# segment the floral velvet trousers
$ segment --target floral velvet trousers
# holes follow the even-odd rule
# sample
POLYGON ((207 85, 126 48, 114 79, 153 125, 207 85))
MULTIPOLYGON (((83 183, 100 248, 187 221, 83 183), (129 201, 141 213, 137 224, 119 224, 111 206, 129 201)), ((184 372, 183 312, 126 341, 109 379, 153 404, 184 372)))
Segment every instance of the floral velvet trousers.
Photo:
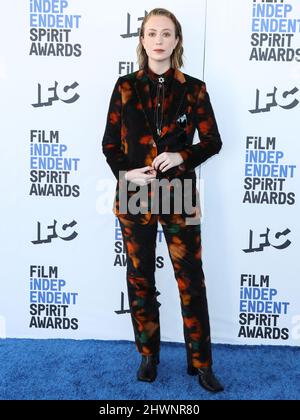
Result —
POLYGON ((200 224, 192 225, 182 225, 161 220, 159 215, 152 215, 149 223, 143 224, 118 216, 127 258, 127 271, 126 275, 129 304, 134 332, 136 347, 139 352, 143 355, 157 354, 160 350, 160 335, 159 308, 160 304, 157 300, 158 292, 155 285, 156 241, 158 221, 161 223, 163 230, 179 291, 184 335, 188 360, 191 365, 197 368, 212 365, 210 330, 204 273, 202 269, 201 246, 201 229, 200 224))

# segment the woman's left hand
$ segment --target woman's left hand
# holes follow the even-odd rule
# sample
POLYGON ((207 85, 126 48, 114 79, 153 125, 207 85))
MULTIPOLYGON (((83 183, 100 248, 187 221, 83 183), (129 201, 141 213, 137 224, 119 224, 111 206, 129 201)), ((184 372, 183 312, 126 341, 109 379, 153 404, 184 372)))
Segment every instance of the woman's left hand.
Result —
POLYGON ((152 163, 152 167, 156 170, 161 170, 159 171, 164 172, 170 169, 175 166, 179 165, 184 161, 180 153, 176 152, 164 152, 157 156, 156 156, 152 163))

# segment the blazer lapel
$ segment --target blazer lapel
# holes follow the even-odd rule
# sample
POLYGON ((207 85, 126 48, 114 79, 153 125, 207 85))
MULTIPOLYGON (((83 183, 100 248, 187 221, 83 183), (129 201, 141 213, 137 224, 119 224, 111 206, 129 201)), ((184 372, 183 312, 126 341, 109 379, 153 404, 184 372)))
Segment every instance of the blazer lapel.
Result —
POLYGON ((147 77, 143 69, 137 72, 136 79, 134 83, 135 88, 141 105, 147 121, 149 129, 152 133, 152 136, 156 137, 156 131, 154 123, 152 116, 152 101, 150 93, 150 90, 147 77))
MULTIPOLYGON (((170 98, 170 102, 167 116, 166 116, 160 137, 163 137, 169 130, 172 131, 176 126, 176 120, 182 103, 187 89, 186 84, 186 80, 183 74, 179 69, 175 69, 172 90, 170 98)), ((154 137, 157 138, 156 128, 152 116, 152 103, 147 75, 145 73, 144 69, 142 69, 137 72, 136 76, 136 80, 134 83, 138 97, 140 101, 142 107, 147 120, 148 125, 154 137)))
POLYGON ((173 131, 176 126, 176 121, 187 90, 187 86, 186 80, 182 72, 175 68, 172 90, 170 98, 170 102, 167 116, 164 124, 162 130, 161 137, 165 135, 169 131, 173 131))

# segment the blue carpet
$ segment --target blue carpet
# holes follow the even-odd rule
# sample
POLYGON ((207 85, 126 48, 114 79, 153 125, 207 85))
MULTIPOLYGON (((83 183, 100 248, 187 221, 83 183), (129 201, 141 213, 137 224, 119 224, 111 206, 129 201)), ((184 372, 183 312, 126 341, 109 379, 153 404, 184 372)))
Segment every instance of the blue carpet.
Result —
POLYGON ((188 376, 186 372, 184 344, 174 343, 162 343, 161 354, 161 362, 158 367, 158 377, 154 383, 144 383, 136 380, 136 372, 141 356, 136 352, 134 343, 125 341, 71 340, 58 340, 2 339, 0 343, 0 400, 7 400, 75 400, 200 400, 204 399, 243 400, 300 400, 300 348, 290 347, 213 345, 214 365, 215 372, 226 388, 225 392, 220 394, 211 394, 202 389, 197 382, 197 377, 188 376))

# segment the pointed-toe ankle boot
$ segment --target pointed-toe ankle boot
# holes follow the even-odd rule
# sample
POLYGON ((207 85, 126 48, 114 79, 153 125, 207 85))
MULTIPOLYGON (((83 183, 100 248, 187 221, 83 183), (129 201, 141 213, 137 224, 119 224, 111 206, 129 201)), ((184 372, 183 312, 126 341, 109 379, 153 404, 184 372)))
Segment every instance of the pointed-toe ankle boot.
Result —
POLYGON ((149 382, 153 382, 156 378, 157 374, 157 365, 159 362, 159 355, 157 354, 155 355, 150 355, 146 356, 142 355, 142 358, 140 366, 137 372, 137 379, 141 381, 149 382))
POLYGON ((202 367, 204 368, 199 368, 197 369, 199 384, 205 389, 211 392, 220 392, 224 391, 224 387, 223 386, 215 376, 213 372, 211 367, 202 367))
POLYGON ((192 376, 194 376, 198 375, 199 384, 205 389, 211 392, 219 392, 224 391, 224 387, 223 386, 218 380, 215 376, 213 372, 211 367, 196 368, 192 364, 191 350, 187 347, 187 373, 192 376))

